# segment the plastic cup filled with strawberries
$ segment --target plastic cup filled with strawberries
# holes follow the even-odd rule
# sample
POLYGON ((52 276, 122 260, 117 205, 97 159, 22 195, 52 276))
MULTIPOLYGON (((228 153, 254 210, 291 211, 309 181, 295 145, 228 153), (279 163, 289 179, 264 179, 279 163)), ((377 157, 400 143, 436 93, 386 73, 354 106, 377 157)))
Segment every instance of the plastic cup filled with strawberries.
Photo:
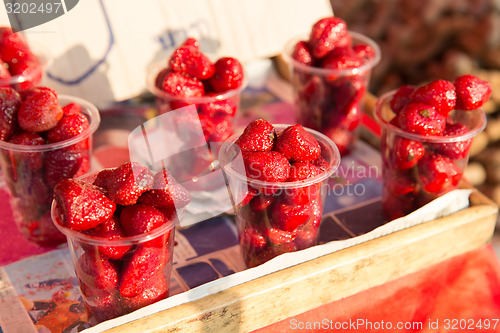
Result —
POLYGON ((404 216, 440 196, 459 187, 464 170, 467 165, 473 137, 482 131, 486 125, 486 115, 481 107, 491 96, 491 84, 477 77, 470 75, 463 75, 451 81, 437 80, 419 86, 405 85, 380 97, 376 103, 374 115, 381 126, 381 150, 383 165, 383 208, 386 218, 390 220, 404 216))
POLYGON ((13 32, 10 27, 0 27, 0 87, 11 87, 19 91, 25 90, 33 87, 39 84, 42 78, 49 59, 46 50, 37 44, 29 44, 21 32, 13 32))
POLYGON ((369 38, 361 34, 349 31, 345 21, 336 17, 326 17, 318 21, 313 25, 309 34, 296 37, 290 40, 285 47, 283 54, 289 64, 290 70, 290 79, 294 90, 297 122, 304 126, 321 132, 334 141, 342 155, 348 154, 359 135, 359 128, 363 111, 361 103, 368 88, 372 69, 380 61, 381 53, 377 44, 369 38))
POLYGON ((233 120, 239 109, 241 92, 245 87, 244 66, 234 57, 220 57, 213 62, 206 53, 201 52, 198 40, 194 38, 187 38, 182 45, 175 49, 168 59, 154 65, 149 71, 147 77, 147 85, 149 90, 156 98, 156 103, 160 114, 189 105, 197 105, 198 119, 187 119, 185 126, 194 126, 189 123, 201 123, 206 141, 223 142, 234 133, 233 120))
POLYGON ((232 200, 238 229, 240 246, 245 263, 249 267, 257 266, 283 253, 301 250, 317 244, 325 196, 328 190, 328 179, 337 169, 340 162, 340 154, 334 143, 320 132, 305 128, 301 124, 289 125, 273 125, 262 118, 249 123, 241 135, 236 135, 224 143, 220 150, 219 159, 232 200))
POLYGON ((168 297, 174 245, 175 227, 182 216, 185 207, 191 200, 190 193, 175 180, 166 168, 153 173, 148 167, 135 162, 129 162, 115 168, 102 170, 81 177, 62 180, 55 186, 52 216, 55 225, 67 238, 72 260, 89 317, 89 322, 93 325, 128 313, 168 297))
POLYGON ((95 106, 85 100, 70 96, 58 95, 53 89, 46 87, 31 88, 20 93, 9 87, 0 87, 0 164, 5 182, 10 193, 10 203, 18 228, 27 239, 43 246, 53 246, 64 242, 65 238, 53 225, 50 214, 50 208, 53 196, 53 188, 62 179, 83 175, 89 171, 92 149, 92 136, 100 123, 99 112, 95 106))

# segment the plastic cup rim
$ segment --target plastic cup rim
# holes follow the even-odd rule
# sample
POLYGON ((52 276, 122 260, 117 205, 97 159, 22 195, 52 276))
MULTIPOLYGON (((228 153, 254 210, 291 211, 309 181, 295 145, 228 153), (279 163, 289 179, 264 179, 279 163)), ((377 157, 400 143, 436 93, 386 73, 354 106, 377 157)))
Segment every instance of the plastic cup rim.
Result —
POLYGON ((167 100, 176 101, 183 101, 192 104, 204 104, 216 101, 229 99, 230 98, 241 93, 248 85, 248 79, 246 74, 244 70, 244 73, 242 85, 237 88, 229 90, 225 92, 219 93, 215 95, 210 96, 196 97, 180 97, 172 95, 156 87, 155 83, 158 73, 162 70, 166 68, 166 61, 162 60, 154 63, 148 68, 146 78, 146 86, 148 91, 156 97, 167 100))
MULTIPOLYGON (((88 244, 100 246, 126 246, 143 243, 156 238, 174 228, 178 224, 184 213, 185 209, 183 208, 178 216, 171 221, 146 233, 137 235, 124 237, 119 239, 111 239, 87 235, 80 231, 73 230, 63 226, 56 222, 55 216, 57 215, 56 209, 57 201, 53 198, 51 205, 51 215, 52 221, 56 228, 64 234, 68 238, 75 239, 81 242, 84 242, 88 244)), ((110 168, 100 170, 88 173, 75 179, 87 181, 103 170, 110 169, 110 168)))
POLYGON ((378 98, 374 107, 374 116, 377 122, 384 128, 401 136, 412 140, 433 143, 447 143, 464 141, 471 139, 485 129, 487 120, 485 112, 481 107, 473 110, 466 110, 454 109, 455 112, 480 112, 480 120, 478 125, 471 129, 466 133, 462 135, 444 136, 427 136, 408 132, 391 124, 384 119, 380 113, 383 105, 397 91, 397 89, 385 93, 378 98))
POLYGON ((377 43, 372 39, 363 34, 348 30, 351 37, 361 41, 362 43, 370 45, 375 52, 375 56, 361 66, 356 68, 346 69, 341 70, 337 69, 328 69, 306 65, 297 61, 291 57, 291 55, 294 45, 299 41, 308 39, 308 35, 304 33, 297 35, 286 43, 283 52, 282 50, 282 55, 292 68, 296 68, 307 73, 324 76, 329 76, 333 75, 338 76, 347 76, 358 75, 370 70, 380 62, 381 58, 381 50, 377 43))
POLYGON ((26 145, 16 144, 0 140, 0 149, 4 149, 19 152, 43 152, 55 150, 73 145, 92 135, 97 129, 100 123, 100 115, 96 106, 88 101, 74 96, 66 95, 58 95, 59 104, 62 100, 68 103, 76 103, 82 106, 82 113, 86 113, 89 117, 89 127, 84 130, 83 132, 76 136, 63 141, 41 145, 26 145))
MULTIPOLYGON (((341 156, 337 146, 332 140, 323 134, 315 130, 304 127, 305 130, 314 135, 316 139, 320 139, 320 144, 327 144, 332 151, 334 161, 329 166, 325 171, 318 175, 305 180, 289 182, 271 182, 253 179, 249 178, 245 175, 241 174, 230 167, 230 161, 228 161, 228 152, 236 140, 242 133, 234 135, 227 139, 222 145, 219 154, 219 160, 222 170, 229 176, 258 188, 264 188, 275 187, 283 189, 289 189, 305 187, 323 182, 325 180, 337 171, 341 161, 341 156)), ((273 124, 275 129, 280 130, 290 126, 289 124, 273 124)))

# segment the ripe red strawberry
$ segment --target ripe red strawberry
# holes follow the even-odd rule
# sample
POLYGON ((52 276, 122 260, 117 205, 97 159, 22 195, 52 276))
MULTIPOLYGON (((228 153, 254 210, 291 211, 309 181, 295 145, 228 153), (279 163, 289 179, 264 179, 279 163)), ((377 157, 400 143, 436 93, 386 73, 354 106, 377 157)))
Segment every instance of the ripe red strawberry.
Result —
POLYGON ((90 168, 90 163, 89 152, 85 150, 58 149, 56 150, 46 152, 44 158, 44 171, 47 184, 52 188, 60 181, 66 178, 76 178, 88 172, 90 168))
POLYGON ((329 165, 329 163, 321 156, 319 156, 318 159, 314 160, 309 163, 311 163, 319 168, 321 172, 322 172, 328 169, 329 165))
POLYGON ((171 254, 165 253, 165 248, 150 247, 146 247, 139 245, 135 251, 123 265, 120 283, 120 295, 126 297, 133 297, 138 295, 143 292, 150 285, 149 281, 163 270, 170 255, 171 254))
POLYGON ((99 188, 93 185, 72 179, 64 179, 57 184, 54 189, 54 196, 59 208, 59 210, 62 214, 62 225, 74 230, 86 230, 91 229, 108 220, 114 214, 116 207, 115 203, 105 196, 99 188))
POLYGON ((115 203, 122 205, 131 205, 136 203, 141 194, 151 189, 153 185, 153 175, 147 167, 134 162, 129 162, 111 170, 113 171, 106 170, 102 176, 99 176, 100 172, 94 182, 94 184, 106 190, 109 197, 115 203))
MULTIPOLYGON (((307 204, 314 200, 317 200, 319 196, 321 185, 321 183, 317 183, 315 184, 291 189, 287 189, 285 192, 287 202, 299 205, 307 204)), ((316 176, 322 173, 320 168, 313 164, 309 162, 296 162, 291 164, 290 174, 287 180, 288 182, 299 181, 305 180, 316 176)))
POLYGON ((395 93, 394 94, 390 102, 390 104, 392 111, 396 114, 398 114, 406 105, 410 103, 412 94, 416 89, 417 88, 411 85, 402 85, 404 86, 399 87, 395 93))
POLYGON ((333 127, 327 127, 321 131, 334 142, 339 150, 342 157, 350 152, 351 143, 353 142, 354 138, 353 133, 345 129, 333 127))
POLYGON ((14 33, 11 28, 3 27, 0 30, 0 56, 3 61, 9 63, 17 62, 22 61, 25 57, 30 56, 32 53, 24 36, 22 33, 14 33))
POLYGON ((199 50, 200 48, 199 42, 196 38, 192 37, 188 37, 183 43, 182 46, 190 46, 194 47, 194 48, 199 50))
POLYGON ((56 100, 58 98, 58 94, 57 93, 54 89, 44 86, 36 86, 38 87, 33 87, 26 90, 24 90, 20 92, 21 98, 22 101, 26 100, 28 97, 34 94, 39 93, 42 91, 48 92, 52 94, 56 100))
POLYGON ((434 107, 421 103, 414 103, 412 102, 403 108, 398 115, 400 125, 402 129, 408 132, 426 136, 431 136, 440 135, 444 132, 446 124, 446 117, 436 111, 434 107))
POLYGON ((284 129, 281 134, 278 135, 276 143, 276 151, 282 154, 291 161, 302 161, 302 162, 315 160, 321 155, 321 148, 319 144, 312 134, 308 133, 300 124, 295 124, 297 125, 290 126, 284 129))
POLYGON ((21 104, 17 117, 19 125, 22 129, 32 132, 40 132, 49 130, 56 126, 57 122, 63 117, 63 111, 56 98, 53 94, 46 90, 39 90, 28 95, 21 104))
POLYGON ((344 112, 331 112, 328 118, 327 122, 326 127, 332 127, 341 129, 345 129, 349 131, 353 131, 359 127, 362 117, 362 112, 357 106, 353 106, 344 112))
POLYGON ((458 166, 449 158, 439 154, 426 154, 419 160, 418 164, 420 181, 424 190, 431 193, 436 193, 442 191, 446 191, 455 188, 458 184, 462 177, 462 172, 458 166))
POLYGON ((400 170, 404 170, 412 168, 424 154, 425 150, 424 146, 422 142, 408 139, 399 136, 394 138, 393 146, 391 151, 394 155, 394 160, 396 167, 400 170))
POLYGON ((351 46, 351 39, 347 29, 347 25, 345 21, 336 17, 328 17, 318 20, 312 27, 309 38, 309 43, 312 55, 316 58, 321 58, 327 55, 332 50, 337 47, 351 46))
POLYGON ((387 168, 384 172, 384 187, 390 191, 391 195, 396 196, 403 195, 411 193, 415 193, 417 190, 417 185, 413 175, 406 171, 388 170, 387 168))
POLYGON ((163 213, 159 210, 151 206, 140 204, 133 204, 135 205, 124 206, 120 215, 120 223, 124 230, 127 236, 131 236, 143 234, 151 231, 163 225, 167 222, 163 213))
POLYGON ((21 104, 21 100, 20 96, 14 89, 7 87, 0 87, 0 141, 7 141, 13 134, 16 129, 17 125, 17 115, 19 108, 21 104))
POLYGON ((86 301, 85 306, 91 320, 95 320, 97 323, 115 318, 123 314, 123 311, 119 302, 119 298, 113 290, 97 289, 80 282, 80 289, 86 301))
MULTIPOLYGON (((434 147, 439 153, 448 157, 452 159, 459 159, 467 157, 472 143, 472 139, 463 139, 465 140, 444 143, 440 144, 435 144, 434 147)), ((462 136, 469 132, 468 128, 464 125, 459 123, 447 123, 443 136, 462 136)))
POLYGON ((275 151, 267 151, 265 152, 244 152, 243 157, 246 173, 249 178, 271 182, 284 182, 289 177, 290 165, 285 156, 275 151))
POLYGON ((81 281, 89 286, 99 289, 114 289, 118 284, 118 272, 115 266, 110 261, 91 252, 85 252, 79 257, 77 265, 78 269, 86 275, 80 274, 81 281), (83 275, 85 278, 82 279, 83 275))
POLYGON ((172 176, 168 170, 164 169, 163 170, 155 174, 152 189, 143 193, 139 198, 138 203, 149 205, 164 211, 165 210, 174 210, 183 208, 191 201, 192 197, 190 193, 172 176))
MULTIPOLYGON (((336 48, 324 57, 320 67, 335 70, 343 70, 348 69, 357 68, 361 66, 363 62, 361 58, 350 48, 346 47, 342 48, 336 48)), ((333 79, 337 79, 336 77, 333 79)))
POLYGON ((82 109, 81 105, 80 105, 76 103, 70 103, 66 105, 62 107, 62 108, 64 115, 72 114, 77 113, 81 113, 82 109))
MULTIPOLYGON (((203 103, 199 105, 198 112, 205 114, 211 117, 215 117, 217 115, 234 116, 236 112, 237 108, 236 104, 234 102, 231 98, 227 98, 229 99, 218 100, 211 102, 207 103, 203 103)), ((211 96, 215 96, 215 94, 206 94, 207 97, 211 96)))
POLYGON ((250 206, 253 211, 254 212, 258 213, 262 212, 268 207, 271 205, 275 198, 274 196, 270 195, 261 194, 252 198, 250 202, 250 206))
POLYGON ((276 200, 273 205, 271 211, 271 222, 272 226, 284 231, 291 232, 297 229, 301 225, 307 222, 312 215, 313 211, 313 206, 310 204, 300 205, 292 203, 289 203, 285 200, 276 200))
POLYGON ((456 103, 456 108, 464 110, 473 110, 478 108, 485 104, 488 100, 492 92, 492 88, 490 83, 472 75, 465 75, 458 77, 454 80, 454 84, 456 91, 457 98, 456 103))
POLYGON ((314 59, 313 58, 310 51, 308 43, 305 41, 300 41, 296 43, 292 52, 291 57, 295 60, 305 65, 309 66, 313 66, 314 59))
POLYGON ((275 140, 276 135, 275 130, 273 125, 266 120, 262 119, 258 119, 248 124, 241 135, 235 142, 240 148, 243 152, 248 151, 246 152, 270 151, 273 147, 275 140))
POLYGON ((243 247, 249 252, 254 253, 258 253, 266 247, 267 243, 266 239, 260 230, 256 228, 249 225, 246 225, 244 229, 240 234, 241 242, 243 247))
POLYGON ((436 80, 418 88, 412 93, 412 102, 422 103, 434 107, 436 111, 445 117, 447 117, 450 111, 455 108, 457 96, 456 97, 455 86, 451 82, 444 80, 436 80))
POLYGON ((159 272, 148 279, 146 286, 143 288, 142 292, 135 296, 131 297, 121 297, 121 305, 125 308, 127 312, 131 312, 146 306, 154 303, 167 297, 169 292, 169 281, 165 278, 165 274, 163 272, 159 272))
POLYGON ((233 134, 234 130, 232 123, 232 117, 224 115, 219 115, 212 118, 214 126, 213 131, 207 139, 207 141, 212 142, 223 142, 229 138, 233 134))
POLYGON ((200 97, 204 95, 204 87, 202 82, 194 77, 190 77, 181 73, 171 72, 166 75, 162 85, 162 89, 169 94, 181 98, 200 97))
POLYGON ((293 244, 293 242, 297 236, 297 230, 287 231, 279 228, 271 227, 266 229, 265 234, 269 241, 273 246, 280 245, 284 245, 286 246, 276 248, 273 257, 280 254, 287 252, 291 252, 295 250, 293 244))
MULTIPOLYGON (((15 154, 13 166, 21 167, 21 170, 37 171, 42 168, 43 164, 43 158, 41 152, 20 152, 15 154), (18 165, 23 163, 23 166, 18 165)), ((35 146, 46 145, 45 141, 39 134, 35 133, 21 131, 13 135, 8 142, 15 144, 22 145, 31 146, 35 146)))
POLYGON ((72 138, 82 133, 86 129, 90 126, 87 117, 81 113, 72 113, 70 114, 65 114, 59 121, 56 126, 49 130, 46 135, 48 141, 51 143, 62 141, 72 138))
MULTIPOLYGON (((126 237, 126 235, 116 216, 112 216, 111 218, 100 224, 94 228, 90 229, 85 232, 86 234, 94 237, 98 237, 103 239, 107 239, 112 241, 122 239, 126 237)), ((109 245, 98 245, 98 250, 101 255, 105 256, 110 259, 121 259, 128 251, 132 247, 129 245, 119 245, 113 246, 109 245)))
POLYGON ((40 82, 42 78, 42 71, 39 66, 41 66, 37 58, 33 54, 31 57, 27 57, 21 61, 18 61, 10 63, 9 68, 10 72, 12 76, 21 76, 25 77, 25 80, 14 84, 14 87, 19 90, 24 90, 32 88, 40 82))
POLYGON ((221 57, 215 62, 214 67, 215 70, 213 76, 209 79, 209 83, 213 90, 214 91, 219 93, 238 88, 243 84, 244 75, 243 68, 241 64, 237 59, 230 57, 221 57))
POLYGON ((174 51, 169 60, 169 68, 175 72, 178 72, 202 80, 210 78, 214 73, 214 65, 207 56, 195 47, 186 45, 178 48, 174 51))
POLYGON ((363 62, 363 63, 374 58, 376 54, 375 51, 370 45, 366 44, 357 44, 352 47, 353 50, 357 55, 363 62))

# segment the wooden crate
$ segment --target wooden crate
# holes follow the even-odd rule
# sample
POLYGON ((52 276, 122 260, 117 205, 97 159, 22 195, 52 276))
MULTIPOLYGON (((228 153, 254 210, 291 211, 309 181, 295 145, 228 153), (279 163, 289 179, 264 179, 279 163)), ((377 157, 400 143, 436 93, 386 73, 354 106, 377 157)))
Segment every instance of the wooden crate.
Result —
POLYGON ((275 272, 197 300, 158 312, 154 314, 122 325, 106 331, 112 333, 163 332, 248 332, 337 300, 417 271, 436 263, 477 248, 488 242, 493 234, 497 217, 498 207, 480 192, 474 191, 470 197, 470 207, 444 217, 406 229, 275 272))

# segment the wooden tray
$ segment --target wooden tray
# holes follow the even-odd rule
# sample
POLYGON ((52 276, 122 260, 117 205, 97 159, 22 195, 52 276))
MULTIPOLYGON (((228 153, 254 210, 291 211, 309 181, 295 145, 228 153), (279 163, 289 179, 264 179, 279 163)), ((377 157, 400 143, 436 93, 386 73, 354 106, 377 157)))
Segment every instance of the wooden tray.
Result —
POLYGON ((248 332, 354 294, 414 272, 439 262, 482 246, 489 241, 493 234, 499 208, 489 199, 477 191, 473 191, 470 197, 471 206, 448 216, 400 231, 339 251, 297 265, 250 281, 225 290, 210 296, 158 312, 154 314, 122 325, 106 331, 120 333, 153 332, 248 332))

